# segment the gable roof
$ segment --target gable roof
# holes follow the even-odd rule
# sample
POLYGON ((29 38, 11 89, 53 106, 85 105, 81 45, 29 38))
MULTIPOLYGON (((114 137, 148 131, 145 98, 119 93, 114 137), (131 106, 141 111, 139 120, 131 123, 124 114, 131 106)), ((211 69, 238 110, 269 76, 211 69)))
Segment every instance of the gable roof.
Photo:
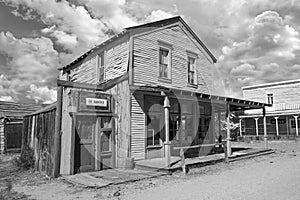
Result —
POLYGON ((0 101, 0 118, 20 118, 20 119, 27 114, 31 113, 43 107, 43 105, 33 104, 23 104, 12 102, 0 101))
POLYGON ((175 16, 177 17, 174 17, 157 21, 139 25, 131 27, 126 28, 120 33, 116 35, 97 46, 91 49, 70 63, 58 69, 61 70, 66 70, 75 64, 81 61, 87 57, 89 55, 95 51, 104 47, 104 46, 109 44, 119 39, 129 35, 131 36, 135 34, 137 30, 139 30, 143 28, 152 27, 157 27, 157 28, 165 26, 176 23, 177 22, 181 22, 184 26, 191 34, 196 40, 203 48, 209 56, 210 56, 214 63, 216 63, 217 59, 215 57, 206 46, 195 33, 188 25, 180 16, 175 16))

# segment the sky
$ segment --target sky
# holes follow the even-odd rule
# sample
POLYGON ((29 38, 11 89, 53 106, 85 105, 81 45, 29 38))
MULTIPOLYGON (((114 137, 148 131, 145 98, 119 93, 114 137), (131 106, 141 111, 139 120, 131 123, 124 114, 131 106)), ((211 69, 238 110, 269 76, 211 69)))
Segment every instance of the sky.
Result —
POLYGON ((179 15, 184 19, 210 50, 218 60, 215 66, 215 73, 221 75, 224 87, 220 93, 224 95, 238 98, 242 97, 241 87, 245 86, 270 82, 296 79, 300 79, 300 0, 290 0, 202 0, 85 0, 0 0, 0 100, 23 102, 52 103, 56 98, 56 81, 58 74, 57 69, 67 64, 91 48, 99 44, 128 27, 179 15))

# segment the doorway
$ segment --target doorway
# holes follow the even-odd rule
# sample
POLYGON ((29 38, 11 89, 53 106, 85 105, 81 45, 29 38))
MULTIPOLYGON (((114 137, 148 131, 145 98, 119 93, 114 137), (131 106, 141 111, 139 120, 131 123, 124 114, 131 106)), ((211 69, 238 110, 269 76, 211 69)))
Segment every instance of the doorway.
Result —
POLYGON ((74 154, 75 152, 74 161, 74 173, 86 172, 91 171, 97 171, 112 168, 114 168, 114 158, 115 160, 114 151, 114 139, 113 118, 110 116, 76 116, 75 123, 75 145, 74 154))

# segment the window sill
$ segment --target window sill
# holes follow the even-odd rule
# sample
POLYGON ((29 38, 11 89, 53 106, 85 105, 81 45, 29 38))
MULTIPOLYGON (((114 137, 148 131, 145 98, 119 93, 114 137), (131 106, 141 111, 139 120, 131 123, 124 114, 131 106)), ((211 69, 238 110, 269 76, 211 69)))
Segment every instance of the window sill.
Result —
POLYGON ((190 87, 194 88, 198 88, 198 85, 197 84, 187 83, 187 86, 190 87))
POLYGON ((166 83, 170 83, 171 85, 172 81, 173 80, 166 78, 158 77, 158 81, 166 83))
POLYGON ((150 146, 145 147, 148 149, 153 149, 162 148, 162 146, 160 145, 152 145, 150 146))

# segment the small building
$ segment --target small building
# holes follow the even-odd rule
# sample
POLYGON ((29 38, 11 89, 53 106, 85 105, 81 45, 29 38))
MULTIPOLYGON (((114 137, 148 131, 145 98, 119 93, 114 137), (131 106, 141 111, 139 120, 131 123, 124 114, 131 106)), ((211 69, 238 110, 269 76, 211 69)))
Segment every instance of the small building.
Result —
MULTIPOLYGON (((212 76, 213 71, 212 67, 217 60, 214 56, 180 16, 128 28, 87 52, 69 64, 61 68, 58 82, 58 89, 55 126, 53 154, 52 164, 54 177, 58 174, 66 175, 88 171, 96 171, 111 168, 122 168, 130 166, 132 162, 161 158, 165 160, 166 167, 170 166, 170 156, 179 156, 179 147, 200 146, 195 150, 197 156, 207 154, 212 150, 219 133, 215 128, 215 119, 222 112, 226 112, 228 117, 231 111, 250 109, 262 109, 267 105, 263 103, 219 96, 215 94, 212 76), (201 144, 207 144, 203 148, 201 144)), ((227 132, 227 141, 230 146, 230 132, 227 132)))
MULTIPOLYGON (((266 108, 266 119, 267 135, 269 139, 295 139, 295 137, 299 136, 300 119, 298 118, 300 114, 300 79, 296 80, 293 80, 269 83, 244 87, 242 89, 243 93, 243 97, 246 99, 268 103, 273 105, 270 107, 266 108)), ((262 139, 263 135, 263 113, 259 110, 252 110, 250 111, 246 111, 244 115, 240 116, 241 130, 241 135, 240 139, 248 138, 253 140, 258 139, 258 140, 262 139)))
POLYGON ((20 151, 21 149, 22 136, 23 116, 36 110, 41 108, 41 106, 40 105, 32 104, 23 104, 12 102, 0 101, 0 151, 1 153, 5 153, 9 151, 20 151))

